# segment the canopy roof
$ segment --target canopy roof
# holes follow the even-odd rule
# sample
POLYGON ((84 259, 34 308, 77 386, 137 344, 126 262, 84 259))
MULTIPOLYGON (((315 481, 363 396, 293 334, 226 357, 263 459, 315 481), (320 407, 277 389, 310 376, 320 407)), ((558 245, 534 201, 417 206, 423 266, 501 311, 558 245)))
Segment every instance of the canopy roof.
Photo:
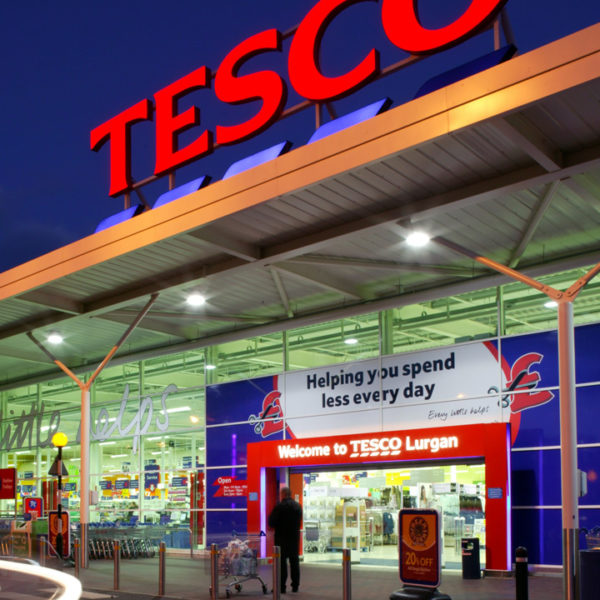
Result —
POLYGON ((39 339, 58 329, 69 342, 54 350, 60 360, 77 372, 98 364, 155 292, 159 298, 114 359, 125 362, 154 353, 200 347, 261 332, 278 331, 333 318, 420 302, 497 285, 510 280, 437 243, 417 250, 403 243, 412 228, 421 229, 536 277, 600 262, 600 28, 599 24, 411 102, 238 175, 212 185, 0 274, 0 387, 5 388, 61 373, 26 335, 32 331, 39 339), (207 305, 195 310, 185 306, 184 294, 196 290, 207 297, 207 305))

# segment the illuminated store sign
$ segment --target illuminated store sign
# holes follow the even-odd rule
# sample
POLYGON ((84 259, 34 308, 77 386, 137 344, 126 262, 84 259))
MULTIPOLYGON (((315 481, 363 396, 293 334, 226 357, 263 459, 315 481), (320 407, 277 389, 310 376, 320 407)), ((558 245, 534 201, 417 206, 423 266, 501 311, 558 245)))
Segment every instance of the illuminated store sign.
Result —
MULTIPOLYGON (((287 83, 276 71, 267 70, 239 75, 240 68, 255 55, 282 51, 282 33, 275 29, 269 29, 249 37, 228 53, 213 76, 209 67, 202 66, 155 93, 154 100, 144 99, 92 130, 90 138, 91 149, 97 151, 110 140, 110 195, 116 196, 131 188, 130 155, 131 125, 141 121, 151 121, 155 112, 155 175, 162 175, 211 152, 215 146, 238 143, 263 131, 281 116, 287 100, 287 83), (176 110, 178 100, 192 91, 210 87, 214 78, 214 94, 222 102, 235 105, 260 100, 261 106, 257 113, 246 121, 235 125, 217 125, 214 132, 205 129, 185 146, 179 147, 177 135, 201 124, 200 109, 194 106, 180 113, 176 110)), ((293 35, 288 56, 288 76, 290 84, 299 95, 313 102, 325 102, 346 96, 369 82, 380 73, 379 52, 374 47, 354 68, 336 77, 324 76, 319 63, 321 41, 331 22, 346 8, 362 0, 320 0, 303 19, 293 35)), ((422 26, 418 16, 418 0, 382 0, 381 17, 384 30, 389 40, 401 50, 413 55, 434 53, 459 43, 482 29, 496 16, 507 0, 473 0, 463 14, 447 26, 432 31, 422 26)))
POLYGON ((277 443, 277 450, 278 458, 289 464, 305 464, 307 459, 316 460, 323 458, 327 463, 344 462, 350 459, 400 459, 404 460, 412 458, 421 459, 437 456, 445 450, 458 450, 461 446, 460 437, 455 435, 443 436, 432 436, 411 434, 391 436, 383 434, 370 434, 366 436, 342 436, 335 441, 303 440, 277 443))

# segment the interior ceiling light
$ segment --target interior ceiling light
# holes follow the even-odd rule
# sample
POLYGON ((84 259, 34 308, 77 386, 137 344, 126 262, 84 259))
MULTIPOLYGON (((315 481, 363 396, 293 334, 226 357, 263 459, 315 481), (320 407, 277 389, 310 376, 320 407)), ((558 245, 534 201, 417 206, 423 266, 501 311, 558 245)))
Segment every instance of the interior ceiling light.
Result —
POLYGON ((193 307, 197 307, 201 306, 205 304, 206 300, 201 294, 197 293, 191 293, 186 299, 187 304, 193 307))
POLYGON ((166 412, 169 413, 187 412, 191 411, 191 407, 187 406, 182 406, 180 407, 175 407, 167 409, 166 412))
POLYGON ((413 247, 422 247, 428 244, 430 240, 429 235, 423 232, 419 231, 413 231, 406 239, 407 244, 413 247))
POLYGON ((48 343, 55 345, 61 344, 63 342, 63 338, 60 334, 56 333, 51 333, 47 338, 48 343))
POLYGON ((212 370, 216 369, 216 365, 211 364, 207 364, 206 366, 205 364, 205 369, 208 370, 212 370))
POLYGON ((190 417, 190 421, 193 423, 199 423, 200 420, 198 416, 193 415, 191 416, 190 417))
POLYGON ((555 308, 559 305, 558 304, 556 301, 551 300, 544 303, 544 307, 549 308, 547 309, 555 308))
POLYGON ((358 339, 354 338, 346 338, 344 341, 345 344, 350 345, 354 345, 358 343, 358 339))

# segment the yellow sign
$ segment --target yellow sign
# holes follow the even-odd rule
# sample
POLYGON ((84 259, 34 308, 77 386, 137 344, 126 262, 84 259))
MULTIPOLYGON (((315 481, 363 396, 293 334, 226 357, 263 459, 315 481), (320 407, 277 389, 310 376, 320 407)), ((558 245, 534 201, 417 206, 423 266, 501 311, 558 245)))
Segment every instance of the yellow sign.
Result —
POLYGON ((386 486, 401 486, 405 480, 410 479, 410 474, 407 474, 399 472, 393 473, 386 473, 385 478, 386 476, 386 486))

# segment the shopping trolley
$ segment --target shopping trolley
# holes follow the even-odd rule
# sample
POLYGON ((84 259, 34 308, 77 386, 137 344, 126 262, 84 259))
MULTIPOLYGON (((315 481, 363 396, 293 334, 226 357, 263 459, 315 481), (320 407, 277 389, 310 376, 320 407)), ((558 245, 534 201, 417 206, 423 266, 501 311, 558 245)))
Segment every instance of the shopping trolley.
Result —
POLYGON ((219 582, 225 584, 226 597, 230 597, 233 589, 239 593, 242 589, 242 584, 250 580, 257 580, 262 587, 262 593, 267 594, 267 585, 258 573, 258 557, 262 535, 250 535, 242 536, 235 533, 228 542, 223 544, 219 551, 218 573, 220 577, 219 582))

